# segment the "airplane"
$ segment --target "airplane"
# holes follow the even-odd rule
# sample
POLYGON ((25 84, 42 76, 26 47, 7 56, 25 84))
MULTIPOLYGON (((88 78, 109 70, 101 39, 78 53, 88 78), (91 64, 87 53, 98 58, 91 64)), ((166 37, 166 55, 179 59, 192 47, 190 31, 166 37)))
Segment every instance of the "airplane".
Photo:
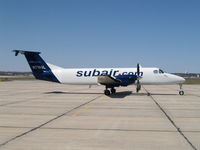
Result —
MULTIPOLYGON (((41 52, 31 51, 17 50, 13 50, 16 57, 19 53, 25 55, 26 58, 34 76, 36 79, 54 82, 62 84, 85 85, 101 85, 105 86, 104 94, 108 96, 116 93, 115 87, 125 86, 132 85, 136 85, 136 92, 138 93, 141 89, 141 85, 156 85, 175 84, 179 84, 180 87, 179 94, 184 96, 184 92, 182 88, 182 85, 185 79, 179 76, 164 72, 164 71, 158 68, 142 68, 138 63, 136 68, 81 68, 67 69, 50 64, 45 62, 40 55, 41 52)), ((150 93, 147 94, 150 95, 150 93)))

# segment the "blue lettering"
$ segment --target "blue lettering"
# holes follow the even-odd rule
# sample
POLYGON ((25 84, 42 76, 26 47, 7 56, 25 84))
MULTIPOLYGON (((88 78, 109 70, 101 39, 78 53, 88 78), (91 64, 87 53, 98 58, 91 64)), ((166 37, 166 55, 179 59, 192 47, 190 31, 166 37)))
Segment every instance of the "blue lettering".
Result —
MULTIPOLYGON (((83 76, 88 77, 92 76, 93 77, 102 75, 100 76, 113 76, 115 77, 119 75, 119 70, 114 70, 112 69, 108 71, 109 70, 98 71, 100 70, 95 69, 94 70, 80 71, 82 70, 77 71, 76 77, 77 75, 77 77, 81 77, 83 76)), ((137 75, 137 72, 123 72, 120 74, 125 75, 137 75)), ((140 71, 139 76, 143 76, 143 72, 141 72, 140 71)), ((36 68, 37 67, 33 68, 36 69, 36 68)), ((38 70, 38 67, 37 68, 38 70)))
POLYGON ((77 71, 77 75, 75 76, 80 77, 83 75, 83 71, 77 71))
POLYGON ((91 71, 85 71, 84 74, 85 77, 91 76, 91 71))
POLYGON ((116 73, 120 71, 118 70, 116 70, 113 72, 113 76, 116 76, 116 73))
MULTIPOLYGON (((139 76, 143 76, 143 72, 139 72, 139 76)), ((137 75, 137 72, 135 72, 135 75, 137 75)))
POLYGON ((134 75, 134 73, 133 72, 129 72, 128 75, 134 75))
POLYGON ((99 71, 95 69, 94 70, 92 76, 99 76, 100 75, 100 71, 99 71))
POLYGON ((109 76, 112 76, 112 73, 113 69, 111 69, 109 76))
POLYGON ((107 76, 108 75, 108 71, 107 70, 103 70, 101 74, 101 76, 107 76))
POLYGON ((122 75, 127 75, 127 72, 123 72, 122 75))

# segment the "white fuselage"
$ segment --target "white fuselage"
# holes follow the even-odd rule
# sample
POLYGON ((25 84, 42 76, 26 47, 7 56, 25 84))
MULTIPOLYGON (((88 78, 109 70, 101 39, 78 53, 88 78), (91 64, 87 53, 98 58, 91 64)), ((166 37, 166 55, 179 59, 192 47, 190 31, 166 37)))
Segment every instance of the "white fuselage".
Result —
MULTIPOLYGON (((60 82, 60 83, 67 84, 86 85, 95 85, 99 84, 97 78, 102 75, 108 75, 114 77, 118 75, 127 75, 127 74, 131 75, 136 74, 136 68, 84 68, 70 69, 66 69, 58 67, 52 66, 50 65, 51 70, 60 82)), ((141 75, 140 83, 144 85, 145 84, 150 84, 154 85, 159 84, 179 84, 184 82, 185 80, 184 78, 171 74, 163 72, 163 71, 158 68, 141 68, 140 71, 140 77, 141 75)))

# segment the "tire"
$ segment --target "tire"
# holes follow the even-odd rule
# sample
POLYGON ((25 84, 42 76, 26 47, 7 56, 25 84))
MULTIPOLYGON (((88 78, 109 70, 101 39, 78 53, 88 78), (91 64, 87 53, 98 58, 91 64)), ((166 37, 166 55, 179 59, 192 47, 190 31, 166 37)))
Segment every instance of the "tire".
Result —
POLYGON ((114 89, 111 89, 111 93, 114 94, 116 93, 116 89, 112 88, 114 89))
POLYGON ((104 94, 108 96, 110 95, 110 91, 108 90, 104 90, 104 94))
POLYGON ((179 95, 184 95, 184 91, 179 91, 179 95))

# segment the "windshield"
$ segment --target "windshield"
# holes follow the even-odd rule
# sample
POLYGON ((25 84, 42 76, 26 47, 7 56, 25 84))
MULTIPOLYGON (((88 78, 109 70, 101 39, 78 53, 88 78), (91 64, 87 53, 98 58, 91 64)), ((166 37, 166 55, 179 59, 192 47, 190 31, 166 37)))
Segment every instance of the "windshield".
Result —
POLYGON ((160 69, 159 68, 159 73, 162 74, 164 73, 164 71, 160 69))
POLYGON ((153 73, 155 74, 159 74, 157 73, 162 74, 165 72, 163 70, 159 69, 158 70, 154 70, 153 73))

